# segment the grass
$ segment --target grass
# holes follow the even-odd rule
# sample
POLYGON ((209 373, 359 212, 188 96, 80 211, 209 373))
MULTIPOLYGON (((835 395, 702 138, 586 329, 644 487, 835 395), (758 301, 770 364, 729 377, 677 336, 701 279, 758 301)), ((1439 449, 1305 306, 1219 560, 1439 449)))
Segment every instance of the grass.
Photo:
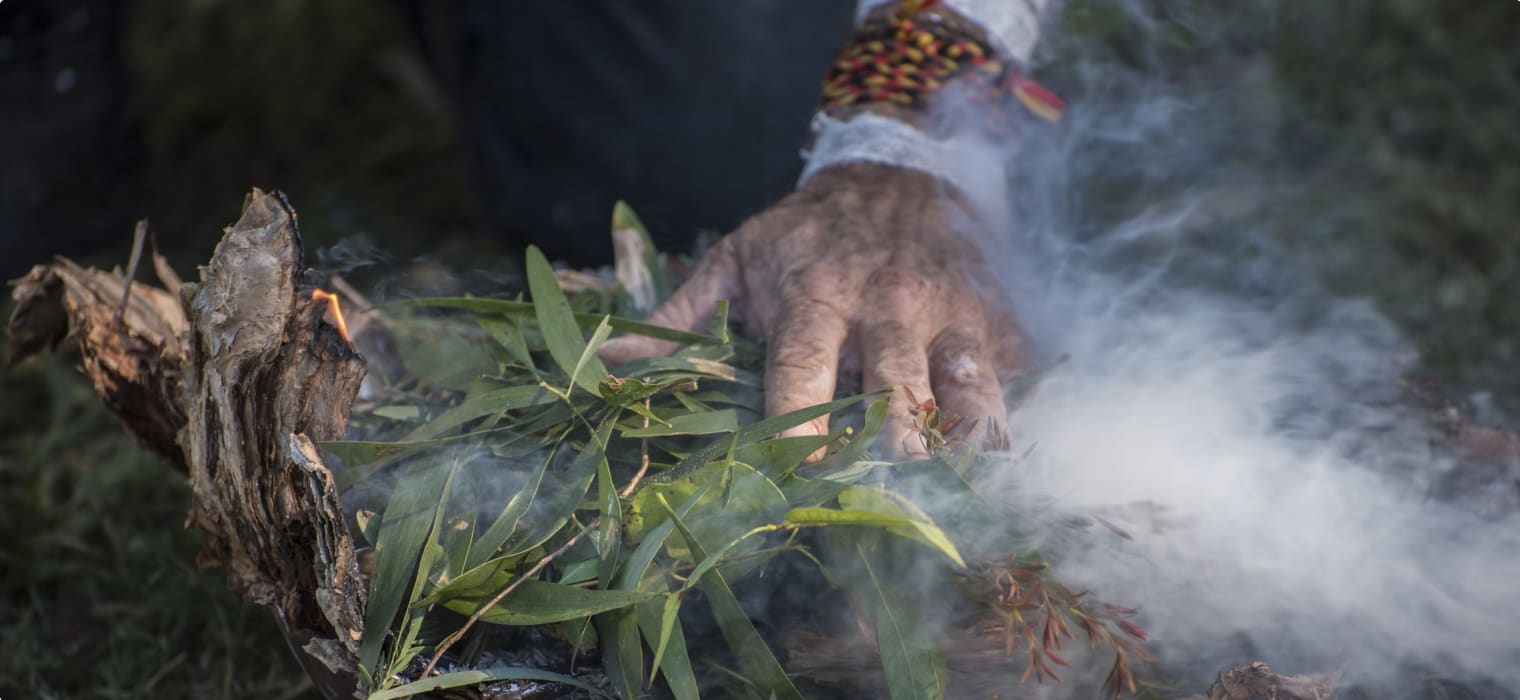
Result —
POLYGON ((184 478, 138 448, 75 372, 65 355, 36 358, 0 375, 0 393, 7 407, 0 419, 0 563, 0 698, 312 698, 312 694, 266 610, 241 603, 216 571, 198 571, 194 563, 201 537, 183 528, 190 494, 184 478))

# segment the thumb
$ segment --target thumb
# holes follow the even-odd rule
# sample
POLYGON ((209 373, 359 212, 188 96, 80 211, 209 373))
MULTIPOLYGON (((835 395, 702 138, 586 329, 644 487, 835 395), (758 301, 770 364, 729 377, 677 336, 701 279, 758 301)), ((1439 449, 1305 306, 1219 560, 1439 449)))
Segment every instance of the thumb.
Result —
MULTIPOLYGON (((714 314, 718 300, 727 299, 736 303, 741 290, 739 261, 733 236, 727 236, 719 241, 703 258, 689 279, 664 302, 651 313, 646 322, 684 331, 700 331, 714 314)), ((599 355, 608 365, 613 366, 636 359, 669 354, 680 346, 676 342, 642 336, 628 335, 609 340, 600 348, 599 355)))

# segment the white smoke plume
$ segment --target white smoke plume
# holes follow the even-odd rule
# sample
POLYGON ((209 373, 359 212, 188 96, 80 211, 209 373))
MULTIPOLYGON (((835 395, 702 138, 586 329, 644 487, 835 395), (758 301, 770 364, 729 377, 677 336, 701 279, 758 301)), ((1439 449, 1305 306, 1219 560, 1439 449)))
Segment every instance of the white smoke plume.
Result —
MULTIPOLYGON (((1100 529, 1075 548, 1057 527, 1041 534, 1064 582, 1140 608, 1157 649, 1200 690, 1225 666, 1262 659, 1284 674, 1344 669, 1346 684, 1382 685, 1397 696, 1413 674, 1492 679, 1510 690, 1486 697, 1512 697, 1520 687, 1520 515, 1479 514, 1473 503, 1434 500, 1430 487, 1458 465, 1425 420, 1400 399, 1400 372, 1413 344, 1366 300, 1333 298, 1314 277, 1313 250, 1283 250, 1271 232, 1281 213, 1305 194, 1277 170, 1252 167, 1291 142, 1301 128, 1277 110, 1271 62, 1241 47, 1200 45, 1189 54, 1188 77, 1147 72, 1151 54, 1182 29, 1208 36, 1186 13, 1104 3, 1134 34, 1125 56, 1048 30, 1044 57, 1073 107, 1057 129, 1022 124, 1012 210, 999 249, 999 272, 1039 355, 1043 375, 1012 409, 1009 429, 1027 456, 984 478, 991 491, 1018 508, 1040 503, 1042 519, 1069 512, 1100 516, 1133 539, 1100 529)), ((1249 5, 1270 21, 1273 12, 1249 5)))

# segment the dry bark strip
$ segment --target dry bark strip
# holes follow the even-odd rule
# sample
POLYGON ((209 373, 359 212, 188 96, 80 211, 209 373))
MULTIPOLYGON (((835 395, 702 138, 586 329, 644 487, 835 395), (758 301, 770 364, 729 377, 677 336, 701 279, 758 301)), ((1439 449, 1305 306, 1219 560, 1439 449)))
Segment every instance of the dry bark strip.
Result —
POLYGON ((281 195, 254 190, 246 199, 240 220, 228 229, 197 283, 166 279, 167 290, 132 282, 124 314, 121 300, 129 283, 120 273, 86 269, 64 258, 35 268, 12 285, 18 305, 9 323, 12 361, 63 343, 81 352, 83 369, 104 401, 146 448, 164 458, 188 476, 194 496, 187 524, 204 532, 206 544, 199 563, 224 567, 230 587, 249 602, 270 606, 307 673, 328 697, 353 696, 366 593, 333 479, 313 443, 341 437, 365 371, 365 362, 322 318, 325 306, 310 297, 316 280, 304 267, 297 216, 281 195))

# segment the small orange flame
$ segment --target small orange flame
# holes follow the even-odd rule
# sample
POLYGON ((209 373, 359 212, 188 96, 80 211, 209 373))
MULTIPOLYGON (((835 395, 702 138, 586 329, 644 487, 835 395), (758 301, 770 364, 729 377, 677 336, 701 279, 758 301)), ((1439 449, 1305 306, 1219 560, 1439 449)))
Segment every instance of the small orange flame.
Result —
POLYGON ((347 343, 352 347, 353 341, 349 334, 340 306, 338 295, 319 289, 314 289, 311 296, 313 300, 321 301, 326 300, 329 313, 340 334, 347 343))

